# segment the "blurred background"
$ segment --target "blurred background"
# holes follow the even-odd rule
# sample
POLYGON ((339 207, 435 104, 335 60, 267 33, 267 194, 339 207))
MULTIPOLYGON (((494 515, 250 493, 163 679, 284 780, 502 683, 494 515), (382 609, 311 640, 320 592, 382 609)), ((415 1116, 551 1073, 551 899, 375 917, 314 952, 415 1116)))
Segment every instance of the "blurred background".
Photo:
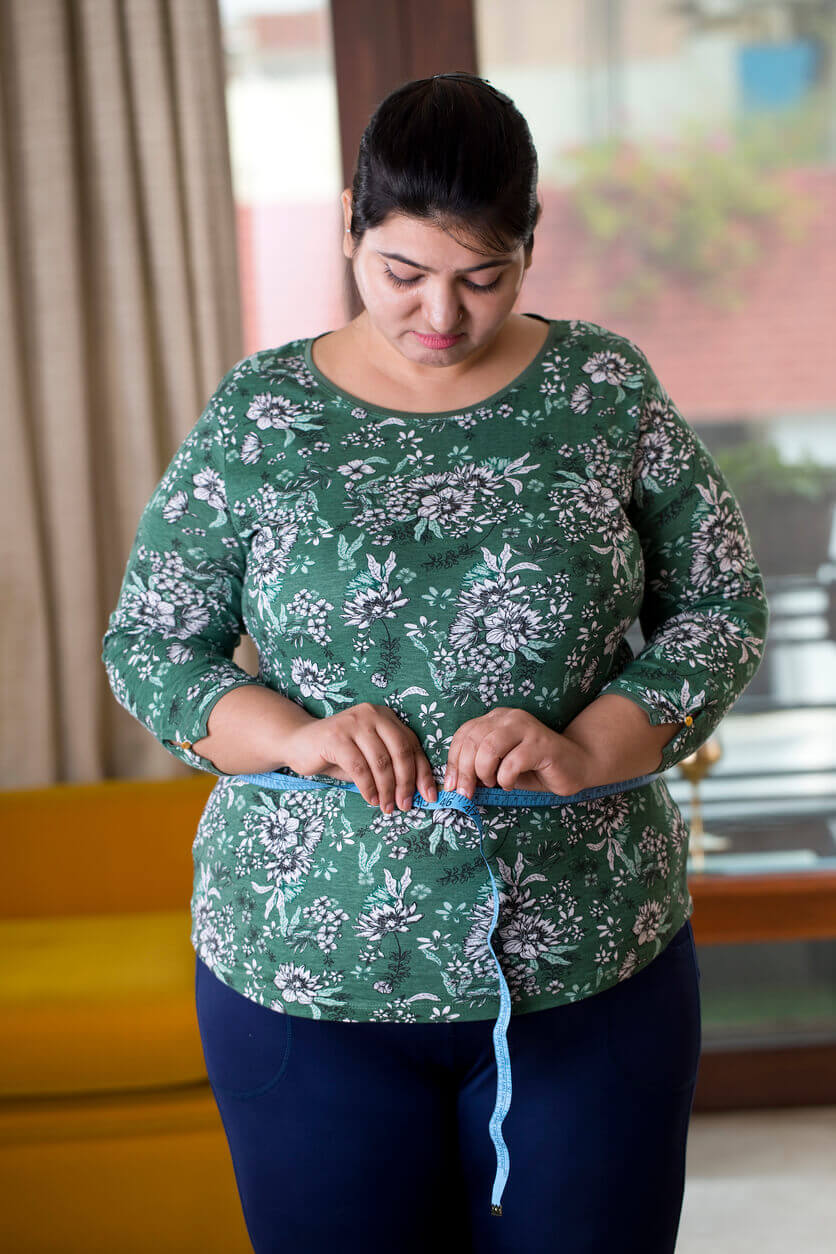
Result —
MULTIPOLYGON (((340 327, 361 309, 342 247, 341 190, 351 184, 359 137, 377 103, 400 82, 445 70, 472 70, 512 97, 528 121, 540 158, 541 221, 517 311, 598 322, 638 343, 677 406, 721 464, 743 508, 773 613, 763 666, 704 752, 670 772, 667 783, 691 825, 693 921, 701 968, 703 1049, 678 1250, 685 1254, 824 1250, 836 1138, 836 254, 836 0, 87 0, 7 0, 0 8, 0 300, 4 389, 2 797, 7 874, 0 892, 1 996, 8 1008, 0 1046, 0 1241, 16 1250, 172 1249, 248 1249, 225 1146, 207 1090, 193 1016, 188 928, 189 842, 214 777, 194 777, 113 701, 98 654, 140 514, 160 475, 229 365, 248 353, 340 327)), ((255 673, 255 651, 244 636, 235 661, 255 673)), ((637 623, 627 635, 636 653, 644 643, 637 623)))

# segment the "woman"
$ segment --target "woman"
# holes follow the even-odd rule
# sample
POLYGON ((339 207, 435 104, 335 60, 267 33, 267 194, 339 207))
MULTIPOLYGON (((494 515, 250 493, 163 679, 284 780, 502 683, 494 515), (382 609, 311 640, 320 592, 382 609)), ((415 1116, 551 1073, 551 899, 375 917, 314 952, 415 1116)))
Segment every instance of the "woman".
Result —
POLYGON ((352 188, 343 191, 344 245, 365 308, 346 327, 255 353, 231 367, 171 462, 143 514, 102 652, 115 697, 179 759, 218 776, 193 843, 197 1014, 209 1078, 226 1131, 249 1235, 256 1251, 419 1250, 666 1254, 674 1250, 683 1194, 686 1141, 700 1051, 699 980, 686 875, 688 830, 660 775, 706 741, 760 666, 768 619, 764 588, 739 508, 714 459, 671 402, 639 346, 595 323, 512 312, 533 254, 538 165, 528 126, 510 100, 473 75, 451 74, 406 83, 381 102, 364 133, 352 188), (257 677, 230 661, 245 627, 259 648, 257 677), (623 636, 638 615, 646 643, 636 658, 623 636))

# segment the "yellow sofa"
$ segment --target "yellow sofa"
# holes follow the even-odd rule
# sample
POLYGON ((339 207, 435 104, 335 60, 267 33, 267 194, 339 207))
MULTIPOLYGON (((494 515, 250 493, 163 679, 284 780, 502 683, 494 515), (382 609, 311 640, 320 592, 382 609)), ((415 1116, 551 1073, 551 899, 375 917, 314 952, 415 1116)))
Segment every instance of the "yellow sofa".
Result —
POLYGON ((194 1006, 195 955, 190 942, 191 847, 202 808, 216 777, 201 773, 171 781, 122 781, 0 792, 0 829, 3 852, 0 899, 0 1249, 20 1254, 160 1254, 164 1251, 234 1254, 251 1252, 222 1125, 208 1084, 194 1006))

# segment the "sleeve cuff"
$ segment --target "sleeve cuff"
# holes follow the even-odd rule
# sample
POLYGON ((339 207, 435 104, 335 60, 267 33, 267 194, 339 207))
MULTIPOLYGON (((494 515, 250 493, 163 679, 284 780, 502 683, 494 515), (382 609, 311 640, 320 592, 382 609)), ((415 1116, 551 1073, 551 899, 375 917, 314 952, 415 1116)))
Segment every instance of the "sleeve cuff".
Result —
POLYGON ((696 750, 708 737, 713 727, 706 706, 704 693, 692 694, 686 679, 678 691, 662 691, 622 676, 605 685, 599 694, 614 693, 627 697, 643 708, 647 714, 651 725, 684 723, 663 748, 659 764, 655 768, 654 773, 661 773, 669 769, 696 750))
POLYGON ((177 721, 160 740, 164 747, 178 759, 198 769, 224 777, 235 774, 220 770, 208 759, 195 752, 191 745, 208 735, 208 718, 215 704, 226 693, 242 686, 264 686, 256 677, 249 674, 232 662, 220 662, 214 664, 183 692, 182 703, 176 699, 172 703, 173 714, 177 721), (179 706, 179 719, 174 709, 179 706))

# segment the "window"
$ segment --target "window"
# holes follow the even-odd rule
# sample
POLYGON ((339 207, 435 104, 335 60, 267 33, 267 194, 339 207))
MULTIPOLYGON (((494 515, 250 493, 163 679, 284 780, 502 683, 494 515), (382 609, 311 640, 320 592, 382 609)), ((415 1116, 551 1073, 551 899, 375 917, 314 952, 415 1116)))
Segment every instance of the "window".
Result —
POLYGON ((340 152, 329 8, 325 0, 220 0, 226 67, 226 93, 238 236, 238 246, 246 354, 283 343, 293 338, 321 333, 344 324, 340 152))

